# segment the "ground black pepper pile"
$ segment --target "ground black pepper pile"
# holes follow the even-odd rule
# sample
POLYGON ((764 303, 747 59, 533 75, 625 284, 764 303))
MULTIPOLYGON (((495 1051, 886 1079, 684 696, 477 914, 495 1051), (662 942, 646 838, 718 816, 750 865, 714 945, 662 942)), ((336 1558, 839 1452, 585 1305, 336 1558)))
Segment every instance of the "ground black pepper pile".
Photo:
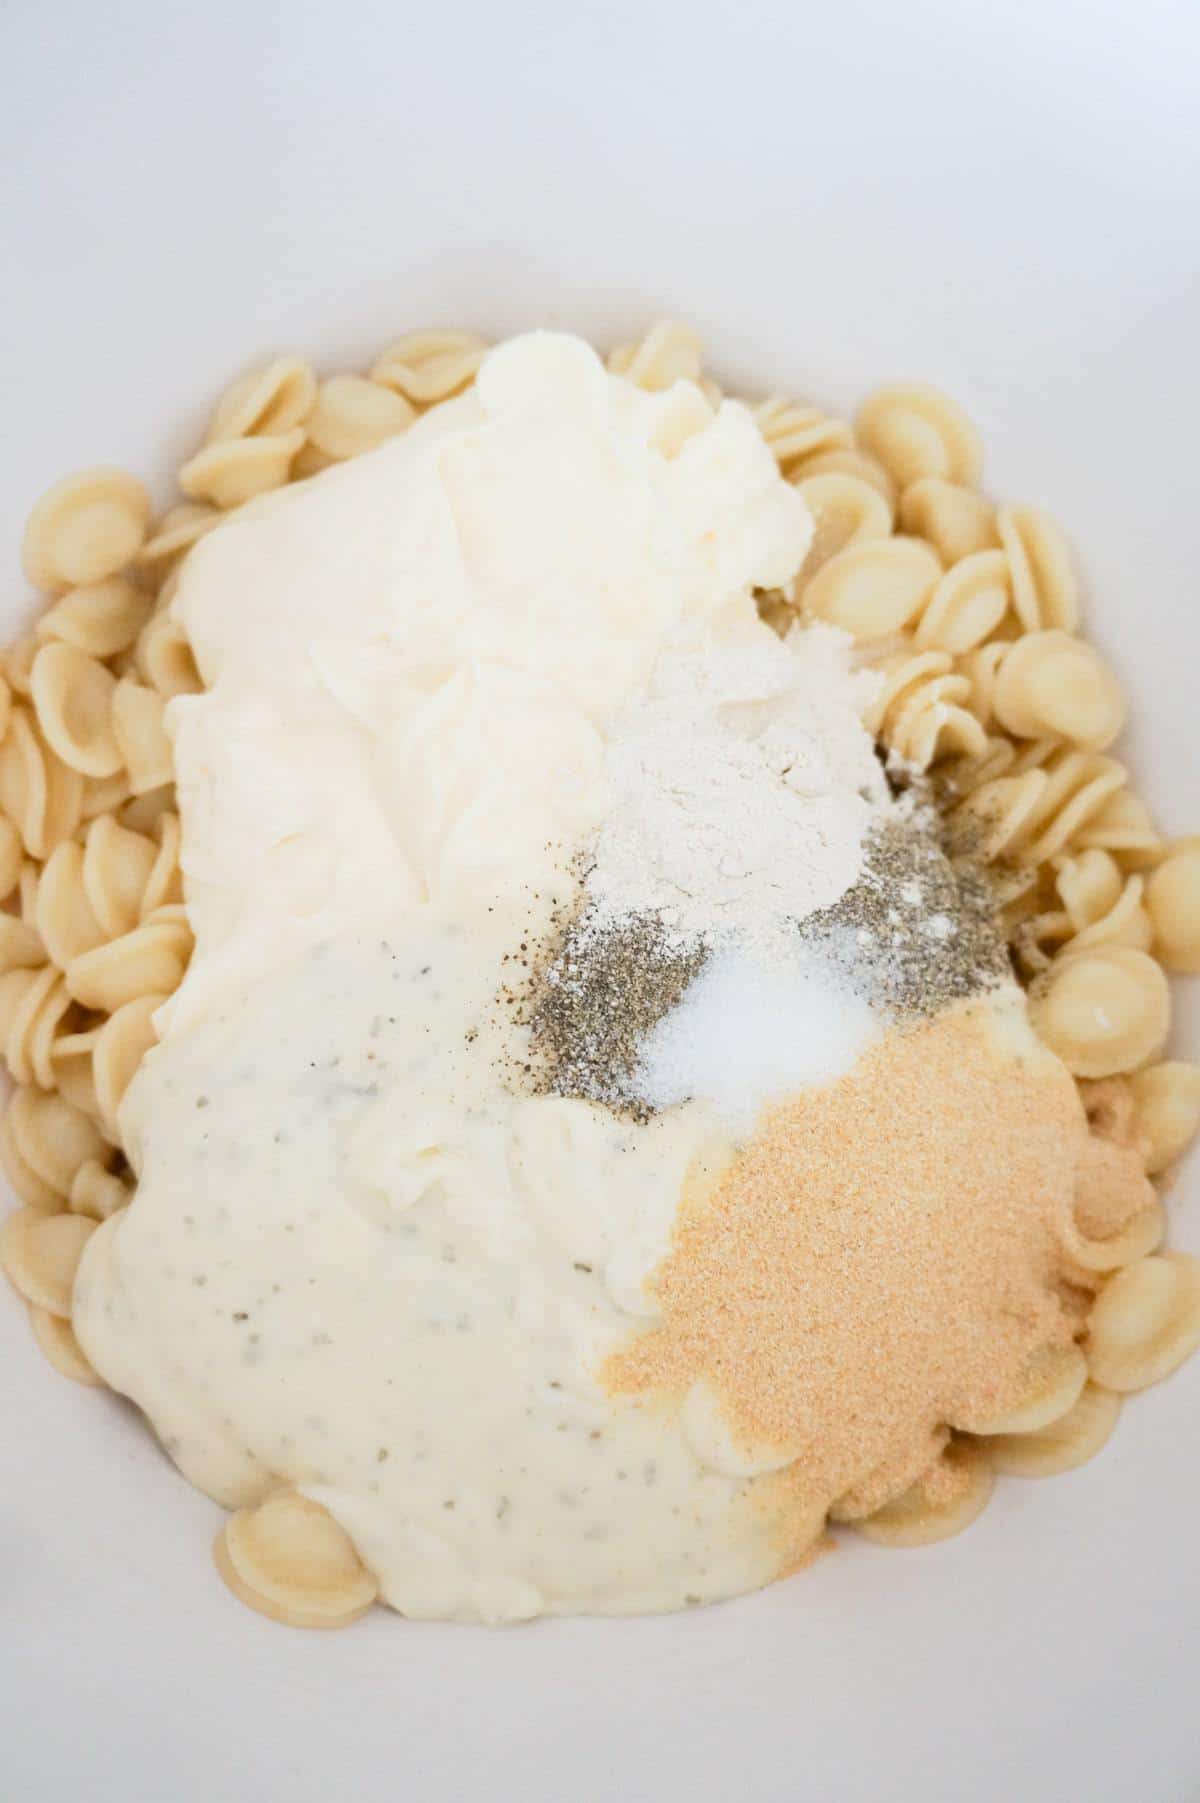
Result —
POLYGON ((825 953, 845 974, 848 984, 866 999, 898 1015, 930 1016, 950 1004, 1012 977, 1012 966, 996 916, 996 896, 984 872, 965 863, 951 862, 943 849, 940 818, 933 806, 913 798, 901 802, 901 813, 876 829, 866 841, 862 876, 833 906, 808 917, 799 927, 801 942, 825 953))
POLYGON ((613 920, 587 907, 568 927, 534 984, 529 1019, 536 1091, 601 1102, 643 1119, 651 1112, 631 1093, 631 1081, 642 1048, 655 1025, 677 1006, 708 955, 702 941, 679 942, 654 915, 636 915, 613 920))

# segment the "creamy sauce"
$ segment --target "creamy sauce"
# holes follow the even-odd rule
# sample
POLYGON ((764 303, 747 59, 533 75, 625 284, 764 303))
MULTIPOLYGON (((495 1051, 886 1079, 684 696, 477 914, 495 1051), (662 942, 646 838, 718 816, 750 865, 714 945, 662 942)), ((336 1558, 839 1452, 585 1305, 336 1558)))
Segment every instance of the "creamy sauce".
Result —
POLYGON ((500 1620, 546 1612, 655 1610, 730 1595, 769 1580, 792 1551, 791 1505, 769 1488, 773 1456, 735 1455, 707 1425, 698 1451, 676 1401, 610 1397, 598 1376, 611 1352, 656 1316, 648 1278, 665 1257, 679 1206, 728 1148, 704 1105, 686 1104, 640 1127, 584 1102, 521 1096, 511 1078, 523 1055, 521 1031, 496 1001, 507 959, 577 887, 575 860, 606 816, 605 728, 645 686, 664 646, 761 640, 752 589, 783 583, 803 560, 812 524, 741 407, 712 410, 689 384, 652 397, 613 377, 578 342, 538 334, 493 352, 473 389, 375 453, 242 511, 188 557, 176 601, 208 690, 172 704, 186 882, 198 953, 122 1112, 139 1184, 132 1207, 94 1234, 77 1283, 75 1329, 97 1370, 141 1405, 190 1481, 230 1505, 295 1482, 338 1517, 395 1607, 411 1615, 500 1620))

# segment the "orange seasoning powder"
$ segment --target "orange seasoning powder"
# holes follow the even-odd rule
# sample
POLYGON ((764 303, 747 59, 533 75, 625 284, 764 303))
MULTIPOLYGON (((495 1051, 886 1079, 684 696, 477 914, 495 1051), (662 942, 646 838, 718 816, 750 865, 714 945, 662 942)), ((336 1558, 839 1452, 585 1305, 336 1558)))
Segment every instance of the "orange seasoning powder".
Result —
MULTIPOLYGON (((776 1107, 706 1195, 684 1203, 670 1253, 655 1277, 661 1320, 607 1360, 603 1378, 615 1394, 682 1398, 699 1378, 714 1392, 735 1445, 776 1448, 794 1461, 779 1477, 761 1480, 763 1501, 810 1525, 837 1502, 843 1514, 866 1514, 909 1486, 937 1459, 952 1425, 984 1422, 1014 1405, 1027 1390, 1029 1363, 1041 1349, 1067 1344, 1076 1329, 1061 1300, 1078 1174, 1090 1140, 1086 1118, 1070 1074, 1034 1038, 1011 995, 971 1002, 881 1040, 846 1076, 776 1107)), ((1129 1213, 1145 1201, 1140 1170, 1128 1196, 1129 1213)))

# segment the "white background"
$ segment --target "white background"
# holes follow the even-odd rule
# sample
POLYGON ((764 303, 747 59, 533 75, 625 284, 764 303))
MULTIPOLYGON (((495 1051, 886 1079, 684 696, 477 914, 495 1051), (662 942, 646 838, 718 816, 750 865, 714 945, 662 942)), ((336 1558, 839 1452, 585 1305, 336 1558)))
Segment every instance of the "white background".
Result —
MULTIPOLYGON (((144 0, 8 0, 0 13, 3 433, 0 520, 13 620, 29 602, 15 573, 21 518, 40 488, 68 467, 111 459, 165 478, 228 375, 272 350, 307 348, 327 367, 363 361, 390 335, 431 322, 502 332, 540 321, 625 336, 666 311, 698 324, 723 375, 849 408, 872 381, 910 375, 939 381, 967 403, 985 431, 996 490, 1051 506, 1082 546, 1096 631, 1127 673, 1139 706, 1135 758, 1171 826, 1200 823, 1195 735, 1197 627, 1198 13, 1187 0, 844 0, 587 6, 218 0, 194 9, 144 0)), ((1200 1368, 1133 1404, 1096 1465, 1048 1484, 1009 1484, 967 1537, 924 1553, 890 1554, 856 1543, 763 1597, 678 1619, 548 1624, 502 1633, 406 1624, 381 1612, 345 1636, 289 1636, 228 1600, 207 1563, 218 1512, 176 1478, 119 1402, 56 1381, 40 1363, 18 1310, 0 1296, 0 1795, 14 1803, 313 1803, 319 1798, 657 1803, 830 1799, 837 1803, 1194 1803, 1200 1794, 1196 1677, 1200 1647, 1200 1368)), ((1200 1207, 1181 1199, 1175 1238, 1200 1250, 1200 1207)))

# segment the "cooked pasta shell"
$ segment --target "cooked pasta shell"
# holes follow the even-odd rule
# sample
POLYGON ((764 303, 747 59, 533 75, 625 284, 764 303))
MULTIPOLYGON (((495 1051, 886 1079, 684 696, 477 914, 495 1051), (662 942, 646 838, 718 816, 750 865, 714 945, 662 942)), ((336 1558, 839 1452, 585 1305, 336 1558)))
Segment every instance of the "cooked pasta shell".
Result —
POLYGON ((70 1210, 98 1221, 108 1220, 131 1201, 131 1189, 119 1176, 108 1170, 98 1161, 90 1161, 80 1166, 72 1183, 69 1200, 70 1210))
POLYGON ((844 629, 860 642, 887 638, 907 627, 924 609, 940 577, 941 566, 932 550, 920 540, 899 536, 851 545, 825 563, 805 589, 803 599, 807 613, 844 629))
POLYGON ((51 641, 40 650, 32 668, 32 692, 39 726, 49 746, 68 767, 92 778, 106 778, 120 770, 123 760, 112 729, 112 700, 117 681, 103 663, 67 642, 51 641))
POLYGON ((1200 845, 1192 844, 1169 855, 1150 875, 1146 892, 1147 906, 1158 956, 1169 969, 1182 972, 1200 972, 1200 845))
POLYGON ((994 1470, 1000 1474, 1021 1477, 1047 1477, 1075 1469, 1094 1457, 1109 1440, 1120 1415, 1121 1399, 1115 1393, 1088 1382, 1070 1411, 1035 1431, 993 1436, 981 1443, 981 1450, 994 1470))
POLYGON ((72 996, 85 1007, 111 1013, 146 995, 173 993, 181 981, 191 949, 191 936, 186 926, 168 922, 146 923, 74 959, 66 971, 67 986, 72 996))
POLYGON ((1141 1390, 1167 1378, 1200 1344, 1200 1260, 1180 1252, 1152 1256, 1122 1270, 1105 1285, 1092 1307, 1085 1348, 1093 1381, 1120 1393, 1141 1390))
POLYGON ((996 716, 1007 731, 1021 738, 1059 737, 1086 750, 1102 751, 1117 737, 1125 722, 1125 703, 1117 681, 1097 651, 1065 632, 1057 629, 1028 633, 1013 644, 997 670, 993 699, 996 716))
POLYGON ((892 479, 880 463, 852 445, 815 451, 798 457, 789 467, 788 477, 794 484, 818 474, 835 473, 853 476, 875 487, 895 517, 896 490, 892 479))
POLYGON ((164 726, 164 699, 160 693, 125 676, 118 682, 113 698, 112 715, 113 731, 129 775, 131 789, 135 797, 161 791, 173 781, 174 770, 171 746, 164 726))
POLYGON ((69 1213, 49 1215, 25 1207, 7 1218, 0 1229, 0 1262, 13 1285, 29 1303, 62 1318, 70 1319, 73 1283, 83 1251, 97 1223, 69 1213))
MULTIPOLYGON (((815 408, 800 406, 781 396, 771 396, 752 409, 755 422, 782 471, 795 480, 799 466, 806 461, 829 453, 850 451, 853 445, 853 434, 848 424, 815 408)), ((817 473, 810 469, 809 476, 817 473)))
POLYGON ((292 461, 304 442, 304 428, 298 427, 273 435, 222 440, 208 445, 179 470, 179 484, 184 493, 193 499, 212 502, 222 510, 230 510, 259 495, 281 487, 287 482, 292 461))
POLYGON ((888 538, 892 525, 891 508, 875 486, 860 477, 837 472, 826 472, 797 481, 796 486, 808 507, 814 523, 814 538, 794 585, 797 595, 829 559, 852 544, 888 538))
POLYGON ((908 485, 900 498, 899 519, 902 532, 927 539, 947 569, 967 558, 988 551, 999 545, 993 505, 973 488, 935 476, 926 476, 908 485))
POLYGON ((957 656, 981 646, 995 631, 1008 610, 1010 599, 1007 561, 1002 552, 985 550, 965 556, 940 577, 915 627, 914 640, 919 648, 936 647, 957 656))
POLYGON ((637 386, 651 392, 664 392, 680 380, 698 383, 702 377, 703 349, 700 338, 692 329, 678 321, 665 320, 656 323, 641 340, 616 347, 608 356, 607 365, 611 372, 625 376, 637 386))
POLYGON ((159 611, 147 624, 137 641, 136 660, 138 670, 147 684, 167 701, 178 695, 199 693, 203 687, 190 646, 182 629, 167 611, 159 611))
POLYGON ((407 429, 416 416, 415 409, 405 397, 384 384, 354 375, 342 375, 322 382, 307 428, 308 440, 323 455, 334 460, 348 459, 370 450, 407 429))
POLYGON ((43 869, 37 892, 36 929, 53 963, 63 970, 74 958, 104 942, 106 933, 90 906, 83 882, 84 851, 75 841, 68 841, 56 848, 43 869))
POLYGON ((22 1159, 47 1186, 62 1196, 68 1196, 77 1171, 88 1160, 103 1161, 108 1155, 108 1146, 93 1121, 58 1093, 24 1085, 16 1091, 9 1105, 14 1143, 22 1159))
POLYGON ((150 498, 144 484, 129 474, 112 468, 91 468, 60 480, 36 502, 26 527, 22 549, 24 569, 36 587, 51 592, 101 582, 118 573, 133 559, 143 542, 150 513, 150 498))
POLYGON ((102 1386, 102 1381, 82 1352, 70 1321, 43 1308, 29 1304, 29 1315, 35 1339, 46 1358, 58 1373, 76 1382, 93 1387, 102 1386))
POLYGON ((146 908, 145 898, 159 855, 159 849, 151 838, 124 828, 113 816, 104 816, 91 823, 86 836, 81 876, 91 909, 107 937, 115 938, 131 932, 146 908))
POLYGON ((41 641, 58 640, 71 645, 91 658, 102 659, 112 657, 133 643, 149 615, 152 604, 150 598, 127 579, 120 576, 71 590, 42 615, 35 628, 36 635, 41 641))
POLYGON ((969 1526, 983 1511, 995 1487, 992 1472, 983 1454, 968 1441, 953 1441, 936 1464, 908 1490, 871 1516, 853 1523, 857 1531, 875 1543, 892 1548, 920 1547, 951 1537, 969 1526))
POLYGON ((25 1207, 40 1213, 53 1214, 63 1210, 66 1202, 64 1195, 38 1175, 24 1159, 16 1142, 10 1111, 6 1108, 0 1118, 0 1162, 16 1196, 25 1207))
POLYGON ((1010 565, 1015 610, 1022 627, 1029 632, 1052 628, 1072 632, 1079 622, 1078 584, 1069 547, 1059 528, 1049 516, 1033 506, 1008 506, 1000 508, 996 516, 996 529, 1010 565))
POLYGON ((1038 1034, 1076 1076, 1098 1078, 1133 1070, 1155 1056, 1166 1041, 1170 1019, 1170 998, 1166 979, 1158 963, 1144 952, 1120 945, 1103 945, 1062 955, 1030 988, 1030 1017, 1038 1034))
POLYGON ((1176 1061, 1168 1061, 1134 1073, 1129 1080, 1139 1143, 1142 1149, 1147 1171, 1152 1175, 1160 1174, 1179 1157, 1200 1129, 1200 1066, 1176 1061))
POLYGON ((168 998, 168 992, 141 995, 118 1008, 98 1031, 93 1051, 93 1073, 103 1127, 114 1143, 120 1143, 118 1118, 120 1103, 128 1086, 145 1056, 158 1041, 152 1017, 168 998))
POLYGON ((310 364, 297 356, 282 356, 238 379, 221 396, 210 422, 205 441, 209 445, 255 437, 276 436, 303 425, 311 412, 317 397, 317 381, 310 364))
POLYGON ((179 863, 182 837, 179 817, 174 814, 165 814, 159 826, 160 842, 142 897, 141 910, 143 919, 159 915, 165 908, 183 905, 182 871, 179 863))
POLYGON ((982 444, 974 425, 960 408, 938 389, 923 384, 895 384, 875 390, 863 404, 856 422, 857 437, 863 448, 886 467, 901 491, 925 477, 935 477, 963 486, 977 485, 982 467, 982 444))
POLYGON ((473 333, 459 330, 431 330, 409 334, 395 341, 384 351, 370 371, 371 379, 393 389, 419 406, 429 406, 458 393, 472 382, 489 347, 486 340, 473 333))
POLYGON ((13 970, 31 970, 44 964, 46 960, 46 949, 36 928, 28 925, 14 915, 0 912, 0 975, 13 970))
POLYGON ((1006 1409, 987 1416, 955 1419, 951 1425, 981 1436, 1024 1434, 1036 1431, 1059 1419, 1073 1408, 1081 1395, 1088 1376, 1087 1362, 1078 1346, 1071 1344, 1063 1347, 1046 1348, 1031 1361, 1020 1398, 1006 1409))
POLYGON ((255 1507, 239 1510, 228 1519, 215 1544, 214 1557, 221 1576, 237 1599, 274 1620, 295 1627, 343 1627, 364 1615, 377 1598, 378 1584, 359 1559, 350 1538, 321 1505, 292 1490, 280 1490, 255 1507))
POLYGON ((138 565, 151 571, 151 580, 161 576, 223 517, 220 509, 203 503, 184 502, 168 510, 154 526, 136 559, 138 565))

